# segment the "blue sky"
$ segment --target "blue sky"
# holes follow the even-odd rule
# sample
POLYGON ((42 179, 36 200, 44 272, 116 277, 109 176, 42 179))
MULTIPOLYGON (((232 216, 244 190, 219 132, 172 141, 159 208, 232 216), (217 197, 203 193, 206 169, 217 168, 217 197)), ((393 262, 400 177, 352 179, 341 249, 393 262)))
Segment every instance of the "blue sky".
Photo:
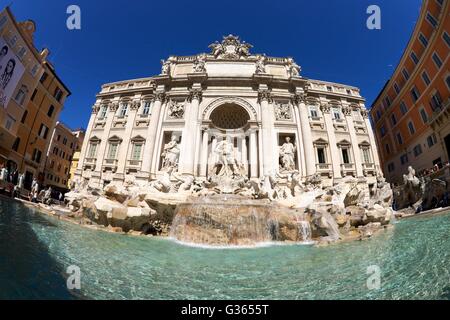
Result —
POLYGON ((95 96, 103 83, 155 75, 160 72, 160 60, 170 55, 188 55, 203 52, 209 52, 208 45, 216 40, 221 40, 223 35, 234 34, 254 46, 251 52, 277 56, 292 56, 302 68, 302 75, 311 78, 353 85, 361 88, 362 94, 370 105, 394 70, 409 39, 420 11, 421 0, 368 0, 224 1, 201 1, 88 0, 57 1, 45 0, 0 0, 1 8, 9 4, 18 21, 32 19, 38 24, 35 38, 36 48, 48 47, 51 52, 50 58, 60 76, 72 92, 60 117, 63 122, 73 128, 87 126, 95 96), (71 31, 66 28, 66 8, 72 4, 80 5, 82 15, 82 30, 71 31), (373 3, 381 8, 381 30, 370 30, 366 28, 366 8, 373 3))

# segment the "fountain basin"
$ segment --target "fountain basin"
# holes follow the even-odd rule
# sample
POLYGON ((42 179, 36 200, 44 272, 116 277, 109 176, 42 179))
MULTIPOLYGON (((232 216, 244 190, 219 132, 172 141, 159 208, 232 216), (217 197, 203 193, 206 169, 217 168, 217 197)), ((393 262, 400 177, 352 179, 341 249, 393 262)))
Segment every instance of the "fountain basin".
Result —
POLYGON ((182 242, 215 246, 251 246, 260 243, 275 241, 309 241, 311 233, 308 229, 310 224, 293 210, 275 205, 266 200, 256 200, 237 195, 220 194, 212 196, 196 198, 191 198, 186 202, 178 205, 175 214, 171 229, 171 236, 182 242))

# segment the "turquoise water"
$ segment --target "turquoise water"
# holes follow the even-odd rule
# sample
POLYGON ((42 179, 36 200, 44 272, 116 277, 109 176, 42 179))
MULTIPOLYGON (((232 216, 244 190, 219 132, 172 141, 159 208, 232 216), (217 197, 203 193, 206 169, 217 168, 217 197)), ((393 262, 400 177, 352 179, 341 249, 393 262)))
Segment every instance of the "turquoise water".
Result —
POLYGON ((281 245, 249 249, 207 249, 184 246, 167 239, 125 236, 87 229, 43 215, 18 203, 0 201, 0 298, 107 299, 450 299, 450 214, 427 217, 418 217, 399 222, 395 228, 369 240, 323 247, 299 245, 281 245), (66 268, 71 265, 79 266, 81 271, 81 291, 66 289, 66 268), (380 290, 369 290, 366 284, 368 276, 367 267, 376 264, 381 270, 380 290))

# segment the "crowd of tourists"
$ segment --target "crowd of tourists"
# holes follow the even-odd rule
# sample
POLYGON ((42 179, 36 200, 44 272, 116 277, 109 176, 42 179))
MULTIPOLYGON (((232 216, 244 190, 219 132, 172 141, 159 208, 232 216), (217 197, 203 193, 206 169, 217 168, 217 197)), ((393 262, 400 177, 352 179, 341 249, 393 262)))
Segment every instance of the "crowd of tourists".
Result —
POLYGON ((10 197, 20 199, 25 198, 31 202, 37 203, 40 202, 50 205, 56 203, 56 199, 60 203, 58 204, 62 204, 64 199, 64 194, 61 192, 55 191, 50 187, 46 188, 48 189, 41 188, 36 178, 34 178, 31 184, 31 189, 29 192, 25 189, 24 186, 24 181, 25 177, 24 174, 20 174, 17 169, 11 171, 10 173, 6 166, 0 164, 0 177, 1 187, 4 193, 10 197), (24 195, 24 191, 27 191, 28 193, 25 192, 25 197, 24 195))
POLYGON ((450 167, 450 165, 448 161, 446 163, 439 165, 440 164, 435 164, 433 167, 420 170, 417 175, 419 177, 425 177, 441 170, 446 168, 450 167))

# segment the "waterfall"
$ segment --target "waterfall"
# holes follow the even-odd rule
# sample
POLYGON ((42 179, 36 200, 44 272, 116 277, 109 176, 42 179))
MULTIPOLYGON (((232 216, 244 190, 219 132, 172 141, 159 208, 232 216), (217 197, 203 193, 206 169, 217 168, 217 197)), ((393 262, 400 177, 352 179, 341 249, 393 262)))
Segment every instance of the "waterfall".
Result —
POLYGON ((278 226, 277 221, 269 218, 271 213, 272 205, 260 201, 247 199, 234 195, 216 195, 203 198, 192 199, 191 202, 180 204, 177 207, 171 230, 171 236, 183 242, 220 246, 225 245, 253 245, 263 242, 270 242, 278 237, 278 226))
POLYGON ((270 232, 272 239, 272 240, 277 241, 280 239, 279 228, 279 223, 277 219, 270 219, 268 223, 269 232, 270 232))
POLYGON ((311 240, 311 235, 312 235, 310 223, 307 221, 298 221, 298 227, 299 235, 303 242, 306 242, 311 240))

